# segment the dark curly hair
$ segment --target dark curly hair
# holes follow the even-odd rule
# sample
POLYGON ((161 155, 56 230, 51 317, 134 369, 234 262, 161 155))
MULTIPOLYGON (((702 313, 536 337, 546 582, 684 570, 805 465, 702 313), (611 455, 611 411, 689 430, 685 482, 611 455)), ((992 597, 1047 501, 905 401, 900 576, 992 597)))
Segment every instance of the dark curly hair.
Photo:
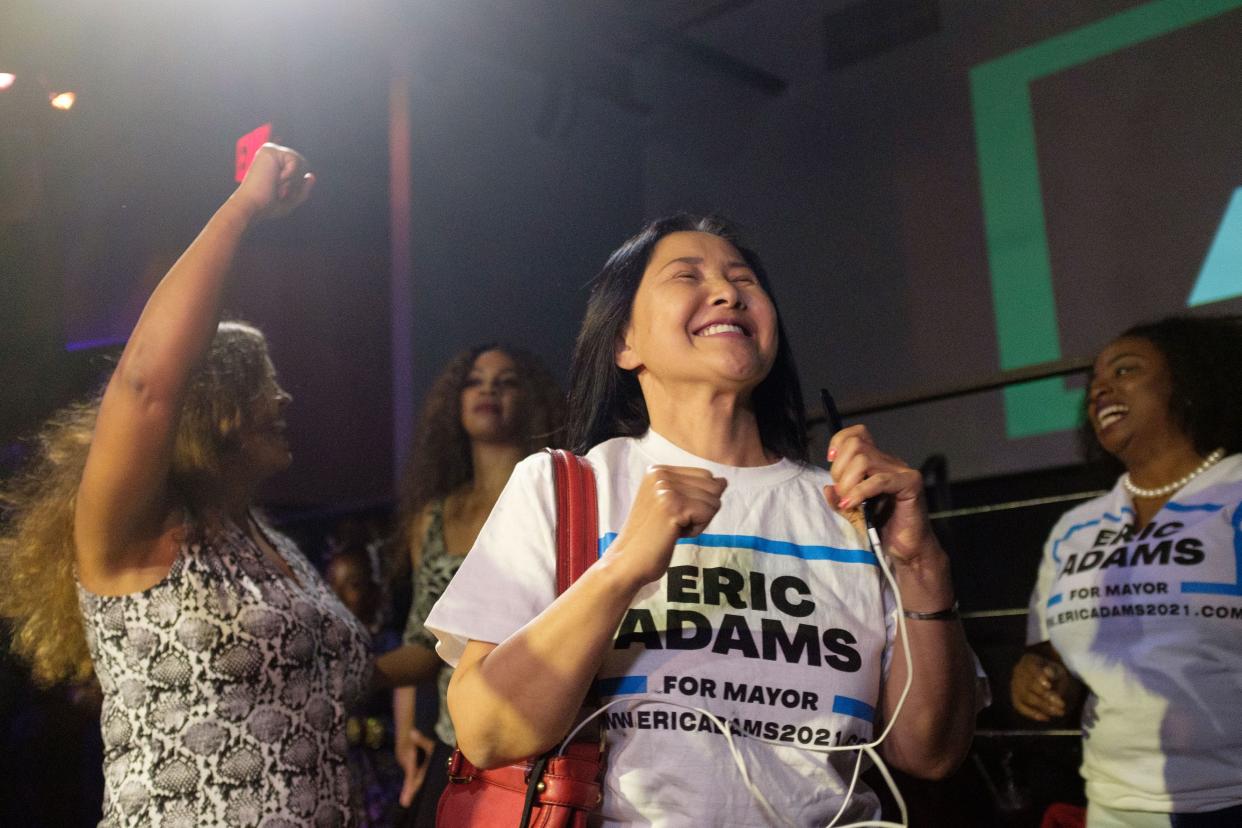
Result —
MULTIPOLYGON (((641 279, 657 242, 674 232, 691 231, 709 233, 729 241, 739 252, 777 308, 776 296, 758 255, 742 243, 735 227, 722 218, 681 213, 653 221, 615 250, 594 280, 572 359, 569 384, 568 442, 575 452, 584 453, 602 441, 619 436, 640 436, 649 428, 649 415, 635 374, 615 365, 615 344, 623 335, 641 279)), ((779 456, 806 463, 807 439, 803 399, 794 359, 777 310, 778 350, 771 370, 752 392, 751 399, 763 446, 779 456)))
POLYGON ((527 350, 503 344, 489 343, 475 346, 459 353, 446 365, 431 387, 416 430, 412 451, 405 470, 399 507, 398 530, 395 535, 397 549, 392 556, 389 580, 399 577, 408 565, 408 555, 404 554, 412 525, 427 504, 448 495, 473 479, 473 462, 470 440, 461 423, 461 392, 477 358, 487 351, 499 351, 510 357, 515 364, 523 397, 523 420, 520 426, 525 452, 532 453, 544 447, 560 447, 564 445, 563 425, 565 402, 563 393, 540 359, 527 350))
MULTIPOLYGON (((1170 414, 1184 433, 1189 436, 1197 453, 1204 456, 1220 446, 1229 454, 1242 450, 1242 315, 1204 317, 1172 316, 1136 325, 1122 332, 1117 338, 1141 338, 1152 344, 1166 360, 1171 378, 1170 414)), ((1084 402, 1080 439, 1087 461, 1105 461, 1109 456, 1099 444, 1086 412, 1089 396, 1084 402)))

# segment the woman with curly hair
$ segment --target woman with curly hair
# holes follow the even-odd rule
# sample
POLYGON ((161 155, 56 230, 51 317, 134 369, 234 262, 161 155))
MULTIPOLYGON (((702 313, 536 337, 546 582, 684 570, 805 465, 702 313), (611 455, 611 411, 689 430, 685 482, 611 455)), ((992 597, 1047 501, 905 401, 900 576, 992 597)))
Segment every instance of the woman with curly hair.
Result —
POLYGON ((105 792, 101 825, 351 825, 344 727, 347 700, 359 695, 369 672, 368 636, 290 541, 273 531, 251 508, 259 484, 291 463, 283 413, 291 398, 279 385, 261 332, 247 324, 218 321, 220 300, 232 260, 247 230, 261 220, 288 214, 307 197, 314 181, 297 152, 270 144, 259 150, 246 177, 153 291, 99 400, 58 414, 43 432, 41 456, 7 495, 11 519, 0 543, 0 609, 13 623, 15 651, 29 659, 38 680, 84 679, 93 671, 102 687, 105 792))
POLYGON ((398 755, 408 773, 401 799, 407 806, 421 786, 412 825, 433 826, 439 795, 447 781, 446 761, 456 740, 445 697, 452 672, 434 653, 436 639, 422 626, 427 615, 457 570, 518 462, 542 447, 560 445, 560 428, 564 406, 563 394, 541 362, 529 351, 488 343, 465 350, 451 360, 434 383, 422 415, 405 479, 397 546, 408 557, 414 580, 414 595, 404 638, 419 680, 436 677, 441 699, 434 742, 413 728, 414 688, 400 688, 394 695, 398 755))
POLYGON ((1119 464, 1120 476, 1110 492, 1068 511, 1050 533, 1031 602, 1027 650, 1010 679, 1013 706, 1025 716, 1045 722, 1069 715, 1083 696, 1083 768, 1088 804, 1087 824, 1095 828, 1175 826, 1231 826, 1242 824, 1242 720, 1233 712, 1242 689, 1242 640, 1237 627, 1242 605, 1242 317, 1199 318, 1173 317, 1131 328, 1104 348, 1096 358, 1085 404, 1087 455, 1106 453, 1119 464))

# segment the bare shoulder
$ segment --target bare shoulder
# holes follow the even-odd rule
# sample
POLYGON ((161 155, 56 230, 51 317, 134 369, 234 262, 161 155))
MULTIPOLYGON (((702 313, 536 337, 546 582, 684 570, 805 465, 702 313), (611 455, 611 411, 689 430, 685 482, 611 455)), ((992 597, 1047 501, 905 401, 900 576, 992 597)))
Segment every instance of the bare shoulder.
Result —
POLYGON ((443 517, 446 535, 467 532, 473 535, 482 521, 491 510, 495 503, 494 499, 482 499, 466 485, 445 496, 443 500, 443 517))
POLYGON ((171 517, 146 535, 133 538, 121 548, 108 548, 101 538, 90 538, 89 533, 75 538, 77 574, 78 581, 86 590, 97 595, 113 596, 126 595, 143 591, 157 585, 166 578, 185 540, 185 528, 181 521, 171 517))
POLYGON ((458 520, 470 509, 471 503, 469 484, 467 483, 444 496, 442 500, 442 512, 446 522, 453 522, 458 520))
POLYGON ((421 557, 422 545, 432 518, 433 505, 429 503, 425 505, 416 513, 414 517, 407 525, 405 541, 408 551, 413 571, 417 571, 421 557))

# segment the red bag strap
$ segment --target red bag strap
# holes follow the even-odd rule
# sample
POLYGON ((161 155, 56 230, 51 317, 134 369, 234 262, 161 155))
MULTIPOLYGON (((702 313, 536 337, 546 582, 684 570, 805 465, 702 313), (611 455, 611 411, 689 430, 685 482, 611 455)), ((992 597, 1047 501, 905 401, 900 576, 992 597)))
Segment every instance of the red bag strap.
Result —
POLYGON ((553 463, 557 512, 557 595, 563 593, 598 557, 598 513, 596 497, 596 483, 593 470, 584 458, 562 449, 547 449, 553 463))

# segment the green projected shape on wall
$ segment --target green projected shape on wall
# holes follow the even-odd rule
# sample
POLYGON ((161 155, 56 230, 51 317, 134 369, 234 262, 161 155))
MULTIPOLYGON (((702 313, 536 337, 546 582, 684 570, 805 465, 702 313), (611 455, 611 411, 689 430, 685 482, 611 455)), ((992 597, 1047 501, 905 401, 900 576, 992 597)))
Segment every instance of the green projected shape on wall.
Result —
MULTIPOLYGON (((1006 370, 1061 358, 1061 353, 1029 86, 1033 81, 1242 7, 1242 0, 1155 0, 1149 3, 1043 41, 972 68, 970 78, 986 238, 1001 365, 1006 370)), ((1083 391, 1067 388, 1060 377, 1005 388, 1004 397, 1006 432, 1009 438, 1027 437, 1076 427, 1083 391)))
POLYGON ((1213 303, 1242 295, 1242 187, 1235 189, 1218 230, 1210 247, 1199 275, 1187 301, 1189 307, 1213 303))

